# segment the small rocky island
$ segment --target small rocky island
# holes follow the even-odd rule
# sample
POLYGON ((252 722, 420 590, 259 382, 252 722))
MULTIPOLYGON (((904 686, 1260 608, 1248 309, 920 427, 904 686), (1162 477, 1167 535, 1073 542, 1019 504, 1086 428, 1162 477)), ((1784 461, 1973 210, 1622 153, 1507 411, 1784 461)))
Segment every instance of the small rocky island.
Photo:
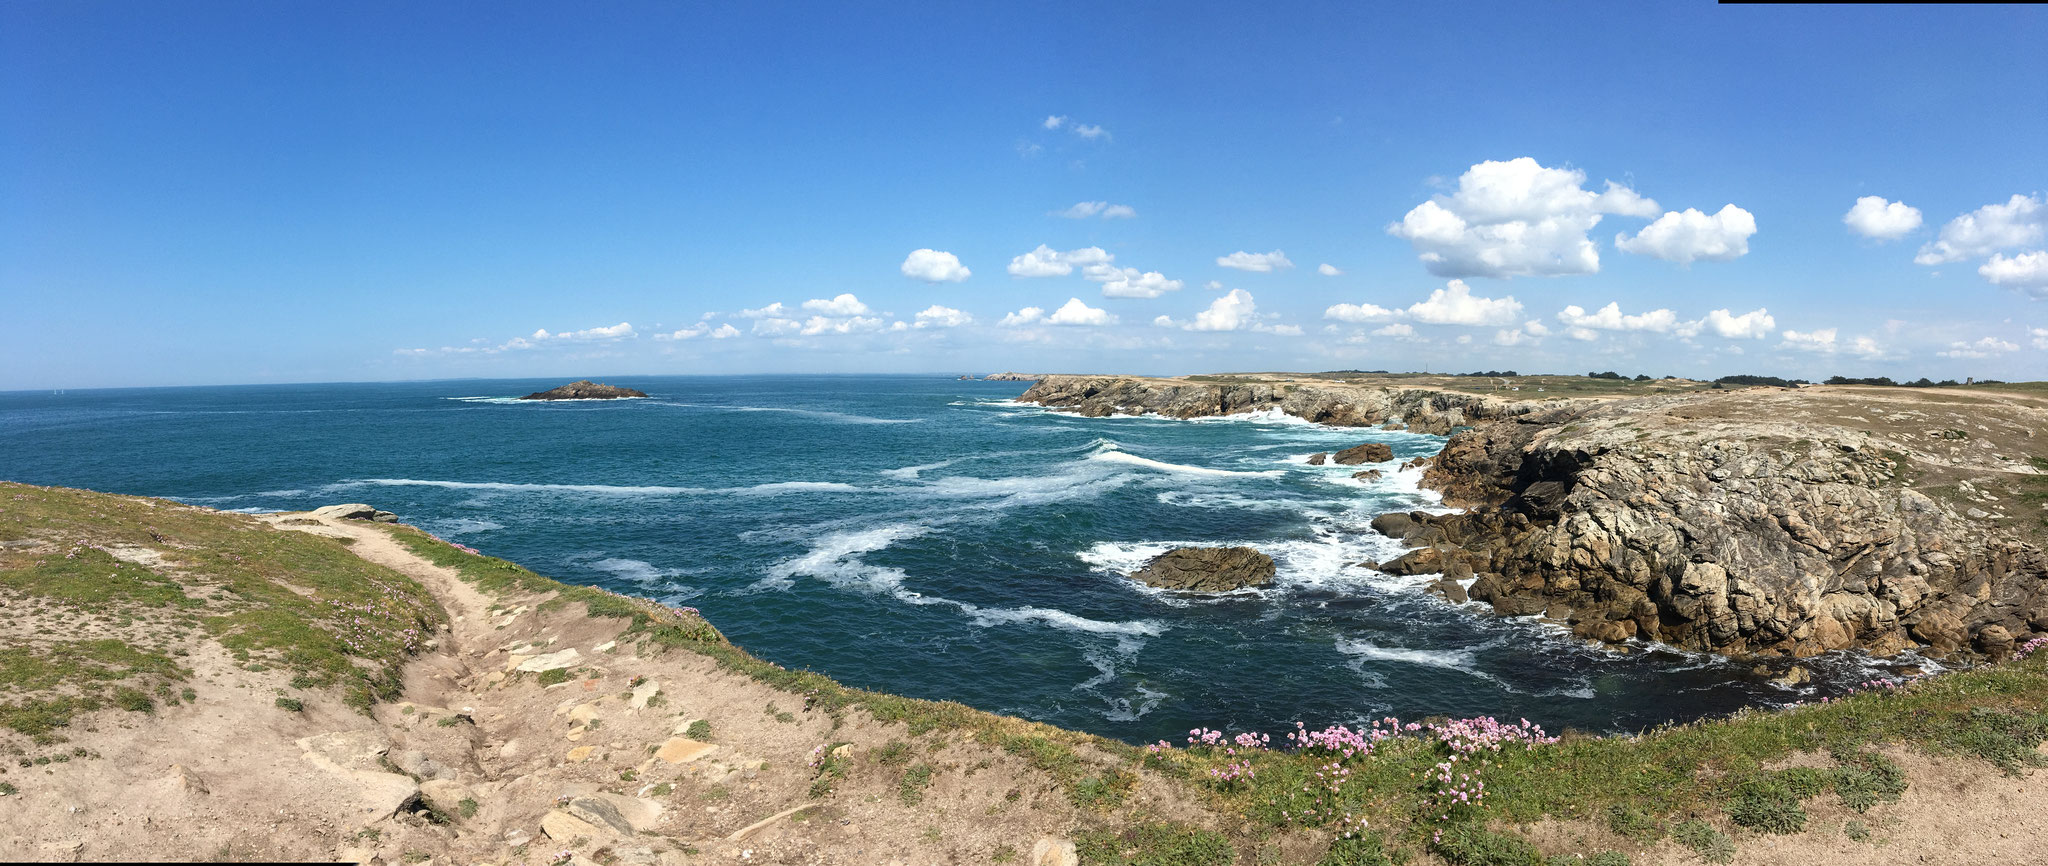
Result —
POLYGON ((1276 572, 1275 564, 1269 556, 1249 547, 1226 547, 1222 548, 1177 548, 1154 558, 1130 577, 1155 588, 1197 592, 1228 592, 1243 588, 1270 584, 1276 572))
POLYGON ((545 391, 537 392, 518 398, 522 400, 598 400, 632 398, 646 398, 648 394, 635 389, 619 387, 583 380, 578 381, 545 391))

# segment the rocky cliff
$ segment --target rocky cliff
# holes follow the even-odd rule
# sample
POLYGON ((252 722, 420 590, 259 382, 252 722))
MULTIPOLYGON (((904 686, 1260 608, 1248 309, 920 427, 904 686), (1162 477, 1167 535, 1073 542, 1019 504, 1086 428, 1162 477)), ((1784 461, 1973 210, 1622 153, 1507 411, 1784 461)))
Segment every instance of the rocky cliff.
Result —
POLYGON ((1304 384, 1282 381, 1200 382, 1184 379, 1061 375, 1044 377, 1019 397, 1020 401, 1073 411, 1089 417, 1148 414, 1187 418, 1276 410, 1314 422, 1340 426, 1375 426, 1394 422, 1420 432, 1441 434, 1484 421, 1518 416, 1561 401, 1516 401, 1480 394, 1391 386, 1373 386, 1326 382, 1304 384))
POLYGON ((1416 549, 1379 567, 1398 574, 1448 574, 1439 591, 1490 603, 1506 615, 1549 614, 1584 636, 1613 642, 1639 637, 1712 652, 1808 655, 1851 646, 1885 654, 1917 647, 2003 656, 2031 634, 2048 633, 2048 520, 2048 401, 2024 391, 1881 388, 1752 389, 1583 399, 1526 400, 1381 383, 1298 382, 1273 376, 1235 377, 1230 381, 1057 376, 1039 382, 1019 399, 1094 416, 1151 413, 1183 418, 1275 409, 1312 421, 1347 427, 1400 421, 1416 431, 1453 435, 1422 482, 1467 511, 1449 515, 1416 514, 1380 527, 1416 549))
POLYGON ((1965 648, 2000 657, 2032 632, 2048 632, 2048 563, 2036 538, 2048 477, 2025 458, 2038 430, 2048 429, 2048 410, 2034 401, 1985 398, 1928 401, 1928 394, 1900 389, 1760 390, 1586 404, 1532 413, 1453 437, 1424 477, 1465 514, 1419 515, 1402 534, 1418 549, 1382 567, 1398 573, 1469 573, 1471 596, 1509 614, 1549 613, 1582 635, 1612 642, 1638 636, 1701 650, 1806 655, 1853 646, 1887 654, 1923 644, 1942 654, 1965 648))

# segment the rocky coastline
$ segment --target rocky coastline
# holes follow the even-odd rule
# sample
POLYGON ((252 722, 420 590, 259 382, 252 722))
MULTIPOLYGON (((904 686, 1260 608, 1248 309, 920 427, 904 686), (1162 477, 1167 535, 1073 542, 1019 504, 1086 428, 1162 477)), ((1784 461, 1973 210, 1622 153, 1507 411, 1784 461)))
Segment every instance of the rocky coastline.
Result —
POLYGON ((540 401, 569 400, 599 400, 637 398, 644 398, 648 396, 645 392, 630 388, 619 387, 585 380, 579 380, 556 388, 526 395, 517 399, 540 401))
POLYGON ((1218 383, 1114 377, 1055 376, 1042 380, 1018 399, 1091 416, 1152 413, 1185 419, 1271 409, 1327 425, 1364 426, 1392 423, 1451 437, 1441 453, 1425 461, 1424 484, 1462 513, 1389 515, 1374 527, 1409 544, 1410 552, 1375 567, 1393 574, 1445 576, 1435 588, 1453 601, 1483 601, 1505 616, 1545 615, 1584 637, 1612 643, 1641 638, 1714 653, 1806 656, 1851 647, 1884 656, 1906 651, 2001 658, 2033 636, 2048 634, 2048 562, 2039 532, 2048 477, 2035 431, 2048 430, 2048 400, 1998 393, 1933 400, 1905 388, 1750 389, 1622 398, 1525 400, 1400 386, 1263 381, 1218 383))

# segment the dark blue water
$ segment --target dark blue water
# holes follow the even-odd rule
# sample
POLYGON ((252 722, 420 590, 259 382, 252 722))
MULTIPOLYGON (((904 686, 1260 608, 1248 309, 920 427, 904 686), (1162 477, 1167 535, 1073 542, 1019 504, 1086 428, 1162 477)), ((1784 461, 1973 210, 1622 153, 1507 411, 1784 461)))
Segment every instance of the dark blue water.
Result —
POLYGON ((270 511, 362 500, 407 521, 552 576, 700 608, 739 645, 786 666, 819 670, 851 685, 972 705, 1132 741, 1180 737, 1193 726, 1270 730, 1394 715, 1521 716, 1549 727, 1617 731, 1828 694, 1871 676, 1872 664, 1849 654, 1819 660, 1820 683, 1802 692, 1769 685, 1743 664, 1642 644, 1623 654, 1588 646, 1534 620, 1505 620, 1423 594, 1424 579, 1387 577, 1361 565, 1395 552, 1367 526, 1376 513, 1439 506, 1408 471, 1366 484, 1349 477, 1359 467, 1305 466, 1306 455, 1371 440, 1390 443, 1399 462, 1440 449, 1439 436, 1317 427, 1289 419, 1083 419, 1011 403, 1025 385, 917 377, 619 377, 653 397, 625 402, 517 403, 508 398, 561 383, 533 380, 0 393, 0 479, 158 496, 226 509, 270 511), (1264 590, 1206 599, 1151 591, 1120 576, 1169 546, 1251 544, 1278 560, 1277 584, 1264 590))

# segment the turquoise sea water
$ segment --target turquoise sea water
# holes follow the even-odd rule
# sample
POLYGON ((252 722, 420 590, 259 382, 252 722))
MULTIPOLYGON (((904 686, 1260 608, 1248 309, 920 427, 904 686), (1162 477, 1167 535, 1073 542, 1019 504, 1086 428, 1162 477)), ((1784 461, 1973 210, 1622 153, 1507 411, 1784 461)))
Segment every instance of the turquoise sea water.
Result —
POLYGON ((1811 661, 1821 680, 1801 691, 1772 685, 1743 663, 1640 643, 1624 653, 1591 647, 1535 620, 1495 618, 1483 605, 1455 606, 1423 593, 1424 579, 1388 577, 1358 564, 1389 558, 1397 549, 1367 527, 1379 512, 1440 507, 1397 463, 1441 448, 1440 436, 1321 427, 1282 417, 1086 419, 1013 403, 1027 384, 926 377, 776 377, 607 378, 651 393, 648 400, 522 404, 509 398, 561 382, 521 380, 0 393, 0 479, 158 496, 227 509, 269 512, 360 500, 397 513, 406 521, 555 577, 699 608, 740 646, 786 666, 816 669, 852 685, 967 704, 1132 741, 1181 738, 1193 726, 1272 731, 1393 715, 1522 716, 1551 728, 1617 731, 1836 693, 1889 667, 1848 653, 1811 661), (1274 556, 1280 568, 1275 586, 1216 598, 1147 590, 1120 575, 1180 544, 1248 544, 1274 556), (1305 456, 1368 441, 1389 442, 1397 458, 1382 481, 1351 480, 1358 467, 1305 466, 1305 456))

